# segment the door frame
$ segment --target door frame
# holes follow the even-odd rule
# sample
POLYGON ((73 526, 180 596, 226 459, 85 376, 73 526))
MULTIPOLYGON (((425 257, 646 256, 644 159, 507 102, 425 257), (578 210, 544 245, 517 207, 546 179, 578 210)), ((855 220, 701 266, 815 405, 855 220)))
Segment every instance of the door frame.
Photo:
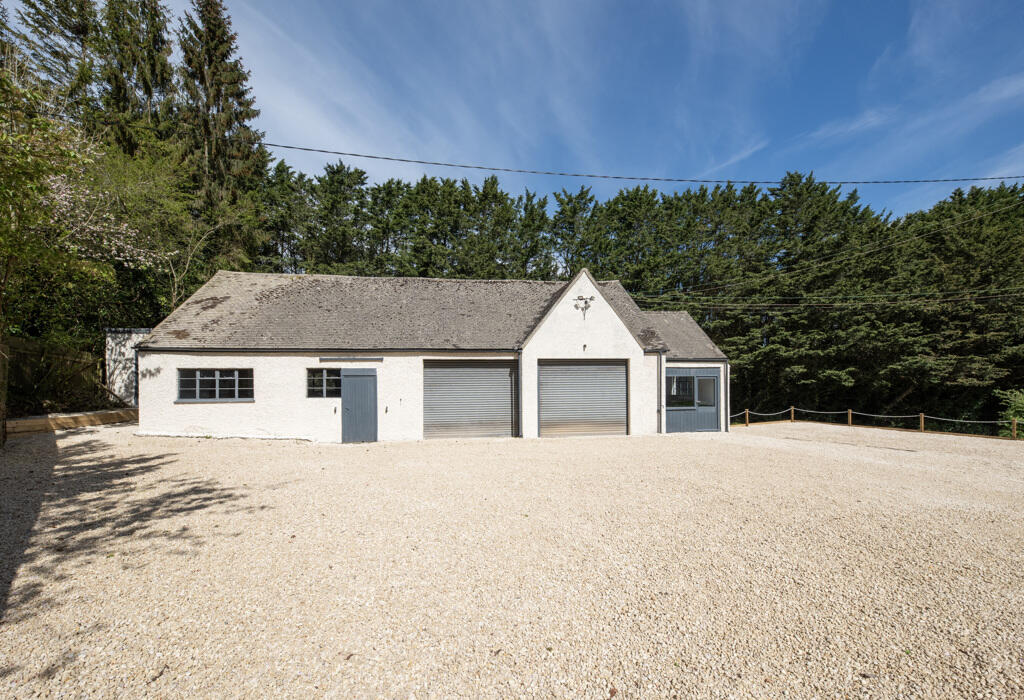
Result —
POLYGON ((341 442, 349 444, 356 444, 360 442, 375 442, 379 440, 378 410, 378 393, 377 370, 374 368, 341 368, 341 375, 342 408, 341 415, 341 442), (368 376, 373 377, 373 409, 372 413, 373 421, 373 439, 366 441, 346 441, 344 432, 345 412, 345 391, 346 377, 352 377, 357 376, 363 377, 368 376))

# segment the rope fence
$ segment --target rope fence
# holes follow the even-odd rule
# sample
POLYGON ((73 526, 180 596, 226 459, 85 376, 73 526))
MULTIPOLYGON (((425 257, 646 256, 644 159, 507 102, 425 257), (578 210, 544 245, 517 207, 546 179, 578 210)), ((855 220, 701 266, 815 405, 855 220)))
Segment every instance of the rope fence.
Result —
MULTIPOLYGON (((748 427, 751 423, 751 416, 765 418, 787 415, 790 422, 797 421, 797 412, 819 416, 846 416, 846 425, 854 426, 853 417, 857 416, 879 421, 897 421, 917 419, 918 423, 916 430, 920 432, 932 432, 947 433, 952 431, 942 430, 926 430, 926 420, 937 421, 949 424, 984 425, 1001 426, 1009 426, 1008 436, 1005 432, 1001 435, 986 435, 979 433, 971 433, 971 435, 987 437, 1008 437, 1012 439, 1018 439, 1018 422, 1017 418, 998 420, 984 420, 962 419, 932 416, 924 413, 895 415, 887 414, 875 414, 848 409, 844 410, 824 411, 790 406, 789 408, 774 412, 760 412, 747 409, 729 416, 731 422, 738 418, 742 418, 742 424, 748 427)), ((869 425, 860 424, 856 427, 883 427, 904 430, 913 430, 905 427, 869 425)), ((826 419, 822 422, 836 424, 836 420, 826 419)), ((819 422, 812 418, 802 419, 819 422)), ((778 421, 759 421, 763 422, 780 422, 778 421)))

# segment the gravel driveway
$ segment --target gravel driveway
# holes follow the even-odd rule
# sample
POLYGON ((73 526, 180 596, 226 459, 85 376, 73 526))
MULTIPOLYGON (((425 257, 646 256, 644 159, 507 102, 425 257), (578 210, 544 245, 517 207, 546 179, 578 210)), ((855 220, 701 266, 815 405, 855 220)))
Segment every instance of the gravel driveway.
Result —
POLYGON ((1021 696, 1024 687, 1024 444, 797 423, 738 428, 728 435, 679 435, 636 438, 447 441, 359 446, 291 442, 136 437, 131 425, 12 439, 0 456, 0 695, 311 696, 666 696, 977 696, 1021 696))

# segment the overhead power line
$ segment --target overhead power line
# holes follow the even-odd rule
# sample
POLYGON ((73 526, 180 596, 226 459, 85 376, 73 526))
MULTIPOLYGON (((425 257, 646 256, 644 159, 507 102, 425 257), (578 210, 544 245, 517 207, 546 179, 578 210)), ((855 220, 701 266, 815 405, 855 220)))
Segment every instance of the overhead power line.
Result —
POLYGON ((738 303, 707 300, 675 302, 679 305, 687 304, 703 309, 717 309, 727 311, 771 312, 794 312, 803 309, 849 309, 861 307, 914 307, 937 306, 955 302, 957 303, 979 301, 1024 299, 1024 292, 1002 294, 967 296, 952 298, 943 298, 865 301, 793 303, 752 302, 738 303))
MULTIPOLYGON (((263 146, 308 152, 356 158, 461 169, 469 169, 496 172, 564 177, 629 181, 685 183, 694 184, 737 184, 778 185, 780 180, 718 179, 618 175, 504 167, 416 159, 372 154, 368 154, 268 142, 264 141, 263 146)), ((869 185, 971 182, 1024 179, 1024 175, 1008 175, 1002 176, 905 179, 853 180, 816 180, 824 184, 835 185, 869 185)))
POLYGON ((744 297, 732 296, 723 297, 711 296, 692 296, 680 291, 670 291, 658 294, 647 294, 639 293, 632 296, 647 301, 656 301, 679 297, 676 301, 699 304, 714 304, 734 302, 753 305, 786 301, 819 302, 845 301, 898 299, 902 298, 911 301, 943 300, 950 296, 999 294, 1013 292, 1024 292, 1024 285, 1013 287, 965 289, 939 291, 893 292, 866 294, 839 295, 810 293, 800 296, 787 296, 757 295, 759 301, 744 300, 744 297))
MULTIPOLYGON (((506 167, 430 160, 362 153, 324 148, 271 142, 246 136, 230 135, 221 137, 226 140, 238 139, 248 144, 298 151, 364 159, 459 169, 465 169, 495 172, 589 179, 600 179, 624 181, 683 183, 692 184, 732 184, 777 185, 781 180, 687 178, 681 177, 638 176, 506 167)), ((884 179, 857 179, 815 180, 820 183, 831 185, 876 185, 979 182, 989 181, 1024 180, 1024 175, 1014 175, 938 178, 884 179)), ((158 130, 155 126, 140 124, 129 124, 112 120, 100 120, 101 125, 158 130)), ((64 115, 40 113, 44 116, 61 119, 70 123, 76 123, 64 115)), ((252 134, 261 133, 253 130, 252 134)))
POLYGON ((970 301, 978 301, 1011 298, 1024 297, 1024 291, 1003 294, 921 299, 885 300, 848 301, 834 302, 818 302, 814 301, 803 303, 798 302, 786 303, 764 302, 717 302, 712 300, 687 302, 704 308, 745 309, 756 309, 823 308, 842 308, 864 306, 920 306, 970 301))

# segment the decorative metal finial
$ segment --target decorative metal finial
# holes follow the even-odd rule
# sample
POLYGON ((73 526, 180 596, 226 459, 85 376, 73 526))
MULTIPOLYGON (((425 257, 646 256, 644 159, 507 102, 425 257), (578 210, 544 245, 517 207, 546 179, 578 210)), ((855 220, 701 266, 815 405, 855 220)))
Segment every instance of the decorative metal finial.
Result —
POLYGON ((591 303, 595 298, 594 296, 586 297, 581 295, 576 298, 575 308, 581 311, 585 320, 587 310, 591 307, 591 303))

